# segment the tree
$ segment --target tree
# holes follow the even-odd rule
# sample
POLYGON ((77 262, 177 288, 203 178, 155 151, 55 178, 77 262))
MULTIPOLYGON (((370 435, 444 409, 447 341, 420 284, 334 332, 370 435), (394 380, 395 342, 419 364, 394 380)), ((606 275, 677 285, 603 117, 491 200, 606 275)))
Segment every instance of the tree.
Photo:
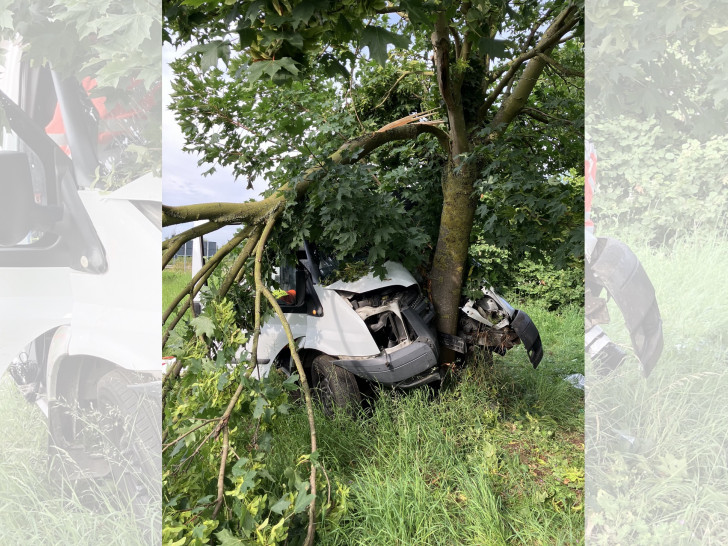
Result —
MULTIPOLYGON (((165 3, 166 37, 178 44, 198 42, 176 66, 181 73, 177 85, 178 109, 191 150, 201 151, 204 160, 234 165, 236 174, 253 177, 270 172, 306 130, 305 121, 292 115, 276 120, 253 115, 253 111, 282 92, 274 85, 295 85, 341 74, 351 79, 339 83, 339 92, 354 78, 363 47, 382 65, 401 49, 431 56, 438 92, 437 113, 446 118, 447 131, 432 122, 421 121, 373 131, 345 141, 327 160, 336 165, 358 163, 382 146, 393 141, 412 140, 425 133, 437 137, 445 159, 441 175, 442 203, 439 233, 429 273, 440 332, 455 333, 464 272, 476 208, 475 186, 484 171, 497 161, 498 143, 509 137, 509 128, 524 115, 542 124, 560 120, 560 112, 543 112, 528 101, 547 67, 566 79, 580 75, 581 68, 558 60, 565 43, 580 33, 581 8, 566 2, 527 2, 482 4, 467 2, 404 2, 400 5, 354 1, 331 4, 324 2, 247 2, 227 4, 191 0, 165 3), (194 59, 200 70, 182 68, 194 59), (227 71, 217 69, 218 59, 227 63, 227 71), (257 126, 248 126, 244 120, 251 114, 257 126)), ((289 188, 300 199, 324 167, 316 162, 316 150, 302 152, 312 165, 298 181, 282 185, 279 191, 259 203, 206 204, 164 208, 164 226, 206 218, 211 224, 185 232, 165 243, 165 264, 184 241, 228 223, 244 223, 251 233, 271 214, 280 214, 289 188)), ((279 108, 297 108, 277 101, 279 108)))
MULTIPOLYGON (((362 255, 375 270, 385 259, 399 259, 411 267, 420 265, 437 312, 437 329, 454 335, 472 237, 488 238, 481 228, 474 229, 476 215, 499 217, 513 225, 546 234, 558 221, 559 210, 549 206, 550 189, 562 187, 571 170, 581 162, 582 6, 567 1, 510 1, 478 2, 402 0, 399 4, 381 1, 261 0, 223 3, 200 0, 164 1, 165 39, 188 50, 175 64, 174 109, 187 141, 186 150, 200 154, 200 163, 231 166, 236 175, 252 181, 265 176, 271 188, 263 200, 244 203, 209 203, 163 208, 163 224, 169 226, 196 220, 209 220, 163 242, 163 267, 186 241, 227 224, 241 224, 241 231, 210 260, 165 311, 165 342, 206 280, 229 259, 217 289, 218 298, 226 295, 250 271, 249 260, 255 251, 256 310, 262 294, 276 307, 261 280, 262 248, 275 225, 272 241, 279 248, 291 248, 304 236, 344 259, 362 255), (508 210, 487 198, 510 187, 521 198, 507 204, 508 210)), ((535 237, 518 245, 537 250, 544 237, 535 237)), ((166 377, 165 393, 171 389, 179 367, 166 377)), ((261 320, 257 310, 251 328, 256 334, 261 320)), ((580 226, 582 220, 572 213, 568 222, 580 226)), ((220 420, 214 437, 227 430, 220 420)), ((442 350, 445 363, 454 356, 442 350)))

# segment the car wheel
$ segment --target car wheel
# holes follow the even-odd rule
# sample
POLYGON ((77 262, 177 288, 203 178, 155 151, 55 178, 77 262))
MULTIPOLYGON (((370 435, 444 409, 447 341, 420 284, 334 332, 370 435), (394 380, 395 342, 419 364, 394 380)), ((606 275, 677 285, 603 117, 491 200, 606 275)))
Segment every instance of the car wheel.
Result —
POLYGON ((352 414, 356 413, 361 407, 361 396, 355 376, 350 372, 340 367, 335 364, 336 359, 328 355, 320 355, 312 362, 312 380, 314 391, 321 402, 324 411, 327 416, 331 417, 337 409, 344 410, 352 414))
POLYGON ((139 382, 133 375, 117 370, 113 370, 102 377, 97 384, 97 392, 101 421, 101 428, 105 444, 109 453, 109 466, 121 500, 130 503, 137 517, 149 518, 161 499, 159 482, 162 470, 161 451, 161 403, 157 398, 130 386, 139 382))

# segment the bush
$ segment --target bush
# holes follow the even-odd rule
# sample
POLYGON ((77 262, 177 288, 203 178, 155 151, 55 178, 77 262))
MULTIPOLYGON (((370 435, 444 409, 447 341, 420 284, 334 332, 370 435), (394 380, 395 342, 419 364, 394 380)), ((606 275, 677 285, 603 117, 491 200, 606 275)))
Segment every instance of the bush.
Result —
POLYGON ((594 199, 594 215, 598 225, 620 226, 629 225, 632 233, 641 233, 647 243, 654 245, 673 240, 678 233, 690 233, 700 230, 720 230, 725 227, 728 204, 728 176, 720 175, 716 180, 716 173, 720 173, 728 151, 728 137, 722 136, 703 141, 685 138, 678 141, 655 120, 640 121, 621 118, 618 122, 596 126, 598 138, 594 140, 598 156, 597 189, 594 199))

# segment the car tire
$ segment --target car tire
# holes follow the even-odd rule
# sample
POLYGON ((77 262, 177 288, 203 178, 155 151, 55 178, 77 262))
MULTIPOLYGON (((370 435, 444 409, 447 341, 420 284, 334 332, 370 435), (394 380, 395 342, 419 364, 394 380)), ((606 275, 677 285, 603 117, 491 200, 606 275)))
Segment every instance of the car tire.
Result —
POLYGON ((321 354, 314 359, 312 365, 312 382, 314 391, 321 403, 324 413, 331 418, 337 410, 343 410, 353 415, 360 410, 362 401, 356 378, 351 372, 340 367, 335 364, 336 358, 321 354))
POLYGON ((102 377, 97 384, 97 394, 104 440, 111 454, 109 461, 112 477, 118 489, 120 500, 130 503, 137 517, 149 518, 156 509, 161 499, 161 486, 159 482, 162 471, 161 446, 161 401, 152 396, 129 386, 140 382, 134 375, 118 370, 113 370, 102 377))

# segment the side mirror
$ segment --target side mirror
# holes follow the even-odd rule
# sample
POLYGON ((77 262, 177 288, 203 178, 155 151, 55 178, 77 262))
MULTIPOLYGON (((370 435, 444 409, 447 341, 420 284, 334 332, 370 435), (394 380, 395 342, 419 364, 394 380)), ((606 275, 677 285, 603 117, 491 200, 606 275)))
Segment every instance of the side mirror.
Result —
POLYGON ((23 152, 0 151, 0 246, 13 246, 21 242, 34 227, 35 207, 31 175, 27 156, 23 152))

